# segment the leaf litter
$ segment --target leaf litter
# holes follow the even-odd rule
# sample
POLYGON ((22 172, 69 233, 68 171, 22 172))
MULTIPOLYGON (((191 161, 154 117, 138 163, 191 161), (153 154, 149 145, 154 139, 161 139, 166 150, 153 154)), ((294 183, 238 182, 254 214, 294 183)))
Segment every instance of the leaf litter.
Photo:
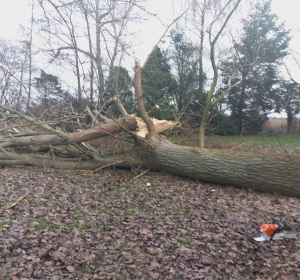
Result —
POLYGON ((108 169, 95 176, 83 176, 83 172, 43 170, 27 168, 4 168, 0 174, 0 211, 30 190, 30 195, 13 207, 0 215, 0 267, 4 279, 20 280, 33 279, 216 279, 300 279, 300 240, 281 240, 274 242, 255 242, 251 237, 256 233, 262 223, 271 222, 273 218, 283 219, 294 231, 300 231, 300 223, 299 219, 300 199, 200 182, 177 177, 164 173, 155 173, 149 172, 136 180, 132 180, 137 174, 124 170, 108 169))

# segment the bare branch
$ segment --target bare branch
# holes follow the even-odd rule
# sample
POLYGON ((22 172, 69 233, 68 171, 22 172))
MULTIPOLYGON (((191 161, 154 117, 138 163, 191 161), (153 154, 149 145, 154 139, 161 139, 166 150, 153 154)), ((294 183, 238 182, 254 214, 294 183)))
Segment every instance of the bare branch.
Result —
POLYGON ((172 23, 168 25, 165 31, 158 41, 153 47, 151 51, 143 65, 142 68, 144 68, 149 60, 151 56, 156 49, 161 40, 163 39, 165 35, 173 24, 181 18, 189 9, 191 5, 191 3, 188 8, 180 15, 171 22, 172 23))

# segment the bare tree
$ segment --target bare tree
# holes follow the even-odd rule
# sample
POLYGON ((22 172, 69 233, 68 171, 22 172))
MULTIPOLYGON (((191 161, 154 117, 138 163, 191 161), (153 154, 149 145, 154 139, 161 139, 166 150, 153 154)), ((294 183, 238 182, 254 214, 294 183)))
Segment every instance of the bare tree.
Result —
MULTIPOLYGON (((228 86, 224 92, 217 98, 215 98, 215 93, 219 75, 218 70, 219 72, 218 66, 216 60, 216 46, 218 41, 230 19, 234 13, 241 2, 241 0, 233 1, 235 0, 228 0, 225 4, 220 10, 220 11, 209 25, 207 32, 208 32, 210 51, 210 60, 213 73, 213 77, 207 97, 205 106, 201 120, 199 132, 199 141, 198 145, 202 148, 204 147, 205 128, 209 118, 209 113, 213 106, 214 106, 221 101, 234 85, 231 84, 231 78, 229 78, 228 86), (220 27, 215 30, 214 31, 214 27, 221 19, 228 8, 229 8, 229 12, 228 13, 221 22, 220 27), (229 6, 233 5, 230 9, 229 6)), ((204 22, 205 12, 208 6, 203 6, 201 16, 202 18, 200 30, 200 53, 201 57, 199 58, 200 72, 200 79, 203 84, 203 67, 202 69, 204 30, 204 22)), ((206 1, 203 3, 207 4, 206 1)), ((235 75, 233 73, 232 77, 235 75)), ((202 88, 202 85, 199 86, 202 88)))
POLYGON ((106 87, 109 81, 115 73, 114 67, 119 65, 126 47, 127 25, 135 17, 134 10, 138 8, 138 3, 145 0, 123 1, 116 1, 112 0, 106 1, 94 0, 74 1, 70 2, 66 0, 39 0, 40 4, 43 8, 47 26, 44 31, 48 39, 47 43, 52 55, 53 62, 64 57, 73 50, 78 84, 78 99, 81 95, 81 90, 80 79, 79 62, 82 61, 82 68, 87 69, 84 61, 88 58, 90 67, 87 71, 90 75, 89 83, 90 91, 90 103, 94 98, 94 84, 97 85, 98 93, 98 104, 104 105, 107 99, 105 95, 110 89, 106 87))
MULTIPOLYGON (((50 39, 49 43, 51 48, 53 43, 52 38, 56 38, 56 41, 60 46, 63 42, 67 45, 58 50, 65 49, 73 50, 74 56, 75 71, 76 75, 77 83, 77 98, 80 104, 82 100, 82 87, 81 83, 80 60, 78 52, 77 34, 75 28, 73 21, 75 7, 75 2, 62 1, 56 1, 46 0, 48 1, 39 0, 39 3, 42 8, 44 13, 46 26, 44 26, 42 30, 45 30, 48 35, 49 35, 50 39), (50 6, 46 6, 47 3, 50 6)), ((60 52, 56 53, 54 58, 57 58, 60 52)), ((51 50, 54 54, 55 50, 52 48, 51 50)))
POLYGON ((26 104, 26 99, 28 95, 28 90, 26 86, 28 82, 25 76, 28 70, 28 46, 26 41, 21 42, 17 45, 3 39, 0 39, 0 91, 1 89, 0 98, 0 104, 6 105, 16 109, 21 110, 22 104, 26 104))
POLYGON ((31 99, 32 81, 32 71, 33 73, 32 64, 32 53, 33 35, 34 16, 34 0, 32 0, 32 7, 31 16, 30 35, 28 44, 29 58, 29 75, 28 92, 27 103, 26 108, 26 112, 29 108, 31 99))

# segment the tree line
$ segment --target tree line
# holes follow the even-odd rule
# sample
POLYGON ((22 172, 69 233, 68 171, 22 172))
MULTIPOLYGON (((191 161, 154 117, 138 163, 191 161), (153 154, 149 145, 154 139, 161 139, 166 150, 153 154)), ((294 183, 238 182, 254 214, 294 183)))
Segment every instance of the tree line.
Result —
MULTIPOLYGON (((293 79, 284 77, 281 70, 283 60, 289 53, 290 33, 271 11, 271 1, 258 1, 249 14, 241 19, 241 27, 237 36, 232 36, 223 50, 215 46, 223 39, 222 35, 231 15, 235 12, 241 1, 210 1, 191 1, 190 8, 186 16, 193 19, 197 35, 196 40, 183 26, 182 21, 168 33, 165 44, 161 43, 151 55, 142 73, 142 84, 146 109, 150 117, 186 122, 193 127, 200 127, 199 146, 204 146, 204 132, 210 129, 215 133, 223 135, 246 134, 256 134, 262 130, 270 112, 285 112, 288 116, 287 131, 289 133, 293 119, 300 111, 300 85, 293 79), (208 63, 212 63, 210 70, 204 69, 208 63), (211 58, 206 54, 209 49, 211 58)), ((23 31, 25 39, 15 45, 2 38, 0 42, 1 63, 0 68, 1 104, 23 111, 29 111, 34 114, 43 114, 47 111, 53 112, 54 107, 59 111, 66 104, 72 104, 74 109, 83 110, 85 106, 102 111, 110 105, 113 98, 117 97, 129 113, 139 113, 134 92, 133 79, 129 69, 122 62, 130 47, 128 30, 131 24, 138 22, 143 15, 143 1, 95 1, 40 0, 32 2, 31 29, 23 31), (38 50, 46 53, 49 60, 53 66, 64 70, 64 74, 57 74, 47 70, 38 68, 38 60, 32 65, 32 56, 37 56, 38 49, 34 47, 32 40, 33 25, 38 26, 39 38, 45 47, 38 50), (34 18, 35 9, 42 11, 42 17, 34 18), (72 85, 66 86, 68 79, 72 79, 72 85)), ((117 117, 118 111, 113 108, 111 114, 117 117)), ((229 29, 227 33, 234 32, 229 29)))

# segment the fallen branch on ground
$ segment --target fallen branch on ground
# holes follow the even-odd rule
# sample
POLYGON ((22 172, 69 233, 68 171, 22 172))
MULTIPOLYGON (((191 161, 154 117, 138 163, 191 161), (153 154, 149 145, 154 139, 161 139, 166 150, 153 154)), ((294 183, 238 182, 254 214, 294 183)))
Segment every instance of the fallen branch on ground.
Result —
POLYGON ((27 197, 30 193, 30 191, 28 191, 28 192, 15 201, 14 203, 6 207, 2 210, 0 211, 0 215, 9 209, 13 208, 15 206, 22 200, 27 197))

